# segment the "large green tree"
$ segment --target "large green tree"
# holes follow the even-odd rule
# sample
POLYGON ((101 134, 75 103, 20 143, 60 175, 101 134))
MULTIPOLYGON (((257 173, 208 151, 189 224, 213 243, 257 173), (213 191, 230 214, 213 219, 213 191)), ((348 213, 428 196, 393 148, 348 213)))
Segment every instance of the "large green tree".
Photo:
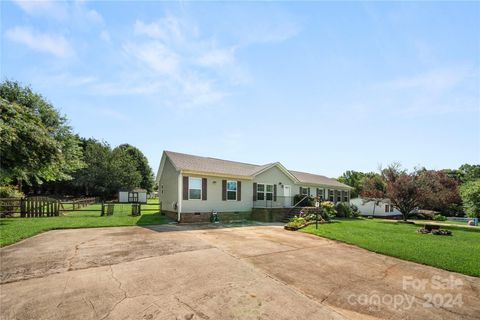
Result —
POLYGON ((82 154, 78 139, 72 132, 65 117, 61 116, 57 110, 42 96, 33 92, 30 88, 13 81, 5 81, 0 84, 0 168, 0 184, 7 184, 16 183, 21 187, 23 180, 28 184, 36 182, 67 180, 72 178, 72 173, 83 167, 82 154))
POLYGON ((465 211, 469 217, 480 217, 480 179, 476 179, 478 180, 474 180, 464 183, 460 188, 460 192, 464 207, 465 211))
POLYGON ((351 198, 355 198, 359 196, 359 195, 362 190, 362 183, 364 176, 365 178, 365 173, 351 170, 348 170, 343 173, 337 180, 341 182, 354 188, 351 191, 351 198))
POLYGON ((116 148, 112 150, 110 146, 106 143, 91 139, 83 141, 84 158, 87 166, 75 173, 74 179, 72 183, 75 187, 81 189, 87 195, 98 195, 106 197, 112 197, 117 193, 119 189, 132 189, 141 185, 142 177, 141 173, 137 169, 137 164, 134 158, 123 148, 116 148))
POLYGON ((122 144, 115 149, 120 149, 127 153, 135 162, 137 171, 141 174, 142 179, 140 183, 140 187, 145 189, 149 192, 153 191, 154 179, 153 172, 149 164, 147 159, 144 155, 141 150, 131 145, 127 144, 122 144))

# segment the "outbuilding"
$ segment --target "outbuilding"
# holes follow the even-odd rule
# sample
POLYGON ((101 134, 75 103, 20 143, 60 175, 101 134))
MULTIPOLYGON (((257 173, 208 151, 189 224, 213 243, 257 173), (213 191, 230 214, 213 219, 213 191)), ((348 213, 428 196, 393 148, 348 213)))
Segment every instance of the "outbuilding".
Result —
POLYGON ((136 188, 132 190, 121 190, 119 191, 118 202, 121 203, 146 203, 147 201, 147 190, 139 188, 136 188))

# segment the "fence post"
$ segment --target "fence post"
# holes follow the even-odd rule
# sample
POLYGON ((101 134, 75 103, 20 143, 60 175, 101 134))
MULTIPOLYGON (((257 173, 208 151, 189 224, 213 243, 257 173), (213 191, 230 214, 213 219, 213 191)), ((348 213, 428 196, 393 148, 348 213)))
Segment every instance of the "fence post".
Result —
POLYGON ((105 214, 105 206, 104 201, 102 201, 101 208, 101 216, 104 216, 105 214))

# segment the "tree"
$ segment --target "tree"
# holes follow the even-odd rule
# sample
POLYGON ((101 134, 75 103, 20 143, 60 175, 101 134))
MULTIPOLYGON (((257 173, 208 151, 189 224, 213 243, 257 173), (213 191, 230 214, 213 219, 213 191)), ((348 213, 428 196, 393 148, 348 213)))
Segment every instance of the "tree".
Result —
POLYGON ((87 167, 76 172, 72 184, 83 190, 86 195, 99 195, 105 197, 112 197, 121 189, 132 189, 140 186, 142 178, 141 174, 137 169, 137 163, 124 148, 116 148, 112 150, 107 143, 98 141, 93 139, 83 140, 84 157, 87 167))
POLYGON ((439 171, 422 169, 418 173, 418 177, 419 187, 422 191, 420 195, 419 206, 423 209, 438 211, 444 213, 455 204, 460 204, 461 200, 458 188, 458 182, 443 171, 439 171))
POLYGON ((453 169, 453 170, 450 169, 442 170, 446 173, 451 177, 458 181, 459 184, 461 184, 478 179, 480 179, 480 165, 476 165, 464 164, 457 169, 453 169))
POLYGON ((137 148, 128 144, 122 144, 117 147, 117 149, 123 149, 135 162, 137 171, 140 172, 142 179, 140 183, 140 187, 145 189, 149 192, 153 191, 154 180, 153 173, 151 168, 148 163, 147 159, 142 152, 137 148))
MULTIPOLYGON (((405 170, 401 169, 399 164, 394 164, 381 171, 386 185, 386 197, 390 200, 391 204, 401 212, 401 213, 405 222, 413 210, 419 206, 422 193, 429 192, 428 188, 422 189, 419 187, 418 178, 418 173, 416 170, 408 174, 405 170)), ((423 196, 428 197, 424 193, 423 196)))
POLYGON ((65 117, 61 116, 55 108, 40 95, 35 93, 28 87, 21 86, 18 82, 4 81, 0 86, 0 112, 1 116, 0 145, 0 165, 2 169, 0 175, 0 183, 4 184, 17 183, 20 188, 23 180, 30 185, 32 181, 39 183, 46 181, 68 180, 72 178, 72 173, 84 166, 81 151, 77 137, 72 133, 65 117))
POLYGON ((362 172, 355 171, 351 170, 348 170, 343 173, 337 180, 341 182, 354 188, 351 191, 351 198, 357 198, 360 193, 362 189, 362 181, 365 176, 366 175, 362 172))
POLYGON ((480 217, 480 179, 467 182, 460 187, 460 192, 464 207, 465 211, 469 217, 480 217))

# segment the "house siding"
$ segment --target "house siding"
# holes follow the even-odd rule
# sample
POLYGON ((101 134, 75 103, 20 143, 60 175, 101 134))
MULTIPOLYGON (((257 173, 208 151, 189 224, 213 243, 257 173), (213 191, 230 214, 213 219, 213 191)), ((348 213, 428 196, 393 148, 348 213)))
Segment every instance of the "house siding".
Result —
MULTIPOLYGON (((279 183, 282 183, 282 185, 291 185, 291 196, 293 196, 297 193, 299 193, 295 191, 295 182, 288 176, 286 174, 276 167, 273 167, 258 175, 254 178, 253 182, 260 183, 270 184, 277 185, 277 196, 284 196, 283 189, 279 183)), ((251 190, 253 191, 253 186, 251 186, 251 190)))
POLYGON ((170 213, 178 211, 176 210, 175 205, 178 201, 178 176, 179 174, 173 165, 166 156, 162 174, 159 180, 158 191, 159 199, 162 203, 162 211, 166 211, 170 213), (163 190, 161 189, 163 184, 163 190))
POLYGON ((193 177, 207 178, 207 200, 188 199, 182 201, 182 213, 204 213, 206 212, 211 213, 212 211, 221 212, 240 212, 251 211, 253 199, 252 198, 252 181, 209 176, 207 175, 187 175, 193 177), (222 200, 222 180, 226 180, 241 181, 241 200, 222 200))

